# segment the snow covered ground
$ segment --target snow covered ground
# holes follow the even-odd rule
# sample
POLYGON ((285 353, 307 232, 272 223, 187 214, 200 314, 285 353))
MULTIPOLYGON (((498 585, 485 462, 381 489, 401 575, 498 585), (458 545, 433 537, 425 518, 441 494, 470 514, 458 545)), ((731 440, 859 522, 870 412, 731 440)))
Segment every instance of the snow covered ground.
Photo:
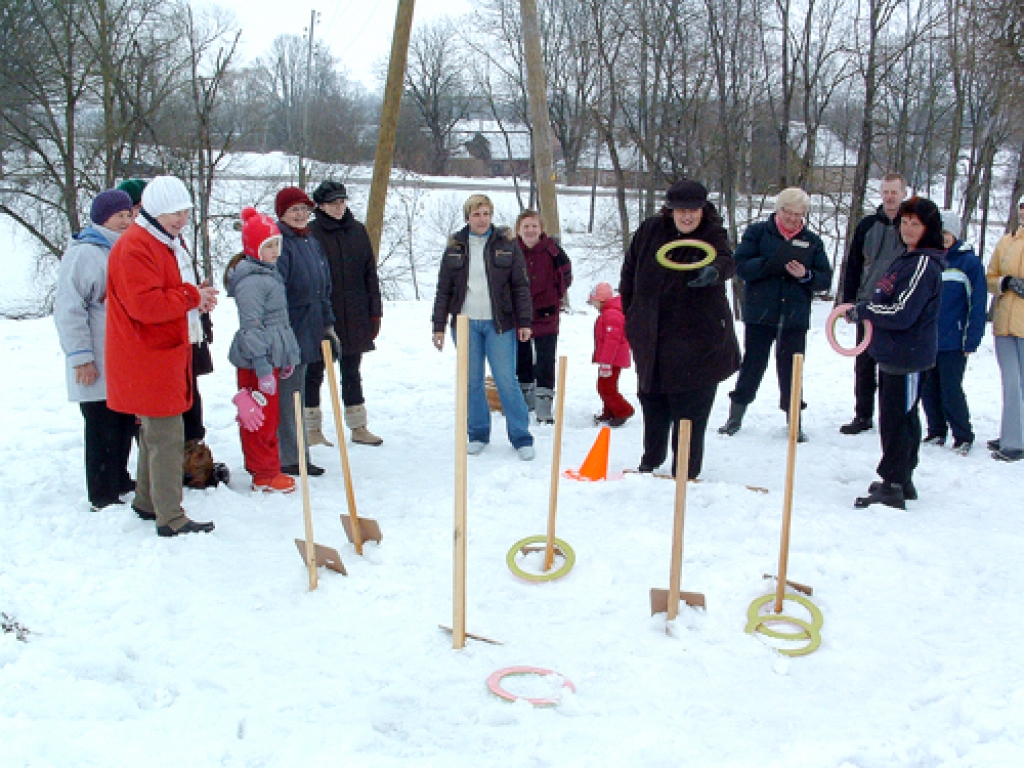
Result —
MULTIPOLYGON (((490 448, 469 460, 468 630, 504 641, 496 646, 470 640, 462 651, 437 626, 452 622, 454 349, 438 353, 430 344, 429 301, 389 303, 378 347, 363 363, 371 428, 386 438, 383 447, 350 446, 359 513, 378 520, 385 538, 358 558, 338 522, 346 506, 337 448, 313 448, 314 460, 329 472, 310 481, 317 542, 339 548, 350 575, 322 571, 314 593, 292 539, 303 535, 301 496, 263 498, 249 493, 230 401, 235 373, 224 357, 236 322, 233 303, 225 299, 215 313, 217 371, 202 381, 211 447, 234 472, 230 487, 185 493, 190 516, 217 522, 215 533, 164 540, 126 507, 92 514, 85 497, 80 413, 65 397, 63 361, 51 319, 0 322, 0 344, 6 363, 0 473, 0 609, 31 631, 25 643, 0 633, 0 766, 466 766, 768 766, 1018 766, 1024 763, 1024 611, 1022 466, 996 463, 981 446, 998 433, 999 377, 990 337, 969 363, 967 387, 980 447, 964 459, 946 449, 924 448, 916 482, 921 498, 903 510, 851 507, 873 478, 880 451, 876 431, 849 438, 836 429, 852 416, 852 362, 830 351, 822 331, 828 305, 816 305, 805 370, 807 444, 800 445, 796 469, 789 576, 811 586, 824 619, 821 649, 804 658, 785 658, 744 628, 749 604, 773 588, 761 575, 777 571, 788 441, 771 369, 739 435, 720 437, 732 381, 719 388, 701 483, 689 487, 683 588, 706 594, 707 611, 684 608, 672 626, 649 610, 648 589, 668 587, 674 484, 637 474, 601 483, 560 482, 557 532, 578 554, 571 574, 550 584, 528 584, 511 575, 504 558, 514 541, 546 530, 553 429, 536 427, 538 459, 518 461, 496 415, 490 448), (502 701, 484 685, 491 672, 515 664, 553 669, 573 682, 577 691, 549 709, 502 701)), ((565 315, 559 349, 569 360, 562 467, 579 467, 597 434, 590 417, 598 405, 591 355, 593 314, 565 315)), ((612 433, 611 469, 636 467, 641 441, 640 417, 612 433)), ((517 678, 506 687, 522 695, 545 695, 558 688, 550 679, 517 678)), ((573 305, 582 308, 590 280, 578 280, 573 305)), ((635 377, 625 374, 622 388, 635 403, 635 377)))

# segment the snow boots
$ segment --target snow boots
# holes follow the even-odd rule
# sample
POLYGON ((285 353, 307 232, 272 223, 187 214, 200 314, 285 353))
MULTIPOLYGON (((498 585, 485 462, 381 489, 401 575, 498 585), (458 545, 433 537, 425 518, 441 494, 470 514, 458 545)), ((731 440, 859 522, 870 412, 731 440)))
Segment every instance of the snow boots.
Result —
POLYGON ((368 445, 378 446, 383 443, 383 439, 368 430, 367 427, 368 419, 365 405, 350 406, 345 408, 345 423, 352 431, 352 442, 368 445))
POLYGON ((741 428, 743 418, 747 409, 747 405, 731 401, 728 418, 725 424, 718 429, 718 433, 731 436, 736 434, 741 428))
POLYGON ((854 504, 855 508, 865 508, 873 504, 878 503, 901 510, 906 509, 905 501, 906 497, 904 487, 901 483, 875 482, 869 486, 869 495, 856 498, 854 504))
POLYGON ((554 418, 552 412, 552 406, 554 395, 554 390, 547 388, 536 388, 536 408, 535 412, 538 424, 554 424, 554 418))
POLYGON ((311 408, 307 407, 304 410, 306 439, 309 446, 322 445, 333 447, 333 443, 328 440, 322 431, 323 418, 321 409, 319 407, 311 408))

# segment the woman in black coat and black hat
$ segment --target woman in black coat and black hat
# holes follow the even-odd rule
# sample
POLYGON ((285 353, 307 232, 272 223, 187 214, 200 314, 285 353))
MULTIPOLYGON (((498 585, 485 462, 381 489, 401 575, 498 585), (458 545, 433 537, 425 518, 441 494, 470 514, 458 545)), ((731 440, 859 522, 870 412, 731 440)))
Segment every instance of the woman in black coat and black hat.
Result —
MULTIPOLYGON (((357 220, 347 204, 347 190, 344 183, 328 180, 321 183, 312 195, 317 206, 308 228, 326 256, 331 275, 331 302, 335 318, 334 327, 342 345, 339 359, 342 397, 346 425, 352 430, 352 442, 368 445, 382 445, 383 439, 369 430, 360 369, 363 354, 375 349, 374 341, 379 333, 382 315, 382 301, 375 255, 365 226, 357 220)), ((307 414, 307 428, 322 424, 318 396, 311 401, 311 391, 307 388, 307 404, 316 404, 316 411, 307 414)), ((314 382, 317 394, 324 375, 321 367, 318 381, 314 382)))
POLYGON ((683 180, 669 187, 662 212, 645 220, 634 235, 622 269, 619 289, 626 318, 626 333, 635 358, 640 402, 644 420, 644 451, 638 470, 650 473, 666 459, 670 430, 672 435, 673 475, 678 462, 675 456, 678 422, 685 418, 692 422, 688 479, 696 478, 702 469, 704 436, 719 383, 739 369, 740 355, 725 287, 736 268, 721 217, 707 197, 707 189, 699 182, 683 180), (710 246, 709 253, 697 246, 680 246, 658 255, 663 246, 678 240, 697 240, 710 246), (709 262, 698 269, 691 266, 703 261, 709 262))

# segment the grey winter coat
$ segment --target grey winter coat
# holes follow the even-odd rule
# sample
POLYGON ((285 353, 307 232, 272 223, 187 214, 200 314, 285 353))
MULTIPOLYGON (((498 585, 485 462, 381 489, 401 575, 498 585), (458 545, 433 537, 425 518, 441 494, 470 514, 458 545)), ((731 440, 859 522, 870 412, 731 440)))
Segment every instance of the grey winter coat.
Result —
POLYGON ((227 273, 227 294, 235 299, 239 316, 239 328, 234 337, 228 355, 229 361, 238 368, 254 369, 258 377, 270 374, 276 368, 299 365, 301 361, 301 351, 289 322, 285 284, 275 265, 245 257, 227 273))
POLYGON ((66 356, 66 377, 69 400, 73 402, 94 402, 107 400, 104 356, 106 316, 107 264, 110 250, 121 234, 93 223, 73 238, 61 261, 54 307, 54 318, 61 346, 66 356), (75 368, 91 362, 98 368, 99 376, 92 385, 87 386, 77 383, 75 368))

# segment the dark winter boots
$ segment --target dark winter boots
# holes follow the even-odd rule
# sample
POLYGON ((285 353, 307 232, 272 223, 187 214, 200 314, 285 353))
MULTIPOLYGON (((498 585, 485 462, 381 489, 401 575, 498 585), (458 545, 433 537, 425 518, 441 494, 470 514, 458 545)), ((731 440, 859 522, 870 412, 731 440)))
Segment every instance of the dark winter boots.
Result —
POLYGON ((738 403, 732 400, 730 407, 728 418, 725 424, 718 429, 718 433, 731 436, 736 434, 741 428, 747 405, 738 403))
MULTIPOLYGON (((877 503, 903 510, 906 509, 905 501, 906 497, 904 487, 901 483, 875 482, 869 486, 869 492, 868 496, 856 498, 854 505, 857 508, 864 508, 877 503)), ((916 498, 916 489, 914 494, 916 498)))

